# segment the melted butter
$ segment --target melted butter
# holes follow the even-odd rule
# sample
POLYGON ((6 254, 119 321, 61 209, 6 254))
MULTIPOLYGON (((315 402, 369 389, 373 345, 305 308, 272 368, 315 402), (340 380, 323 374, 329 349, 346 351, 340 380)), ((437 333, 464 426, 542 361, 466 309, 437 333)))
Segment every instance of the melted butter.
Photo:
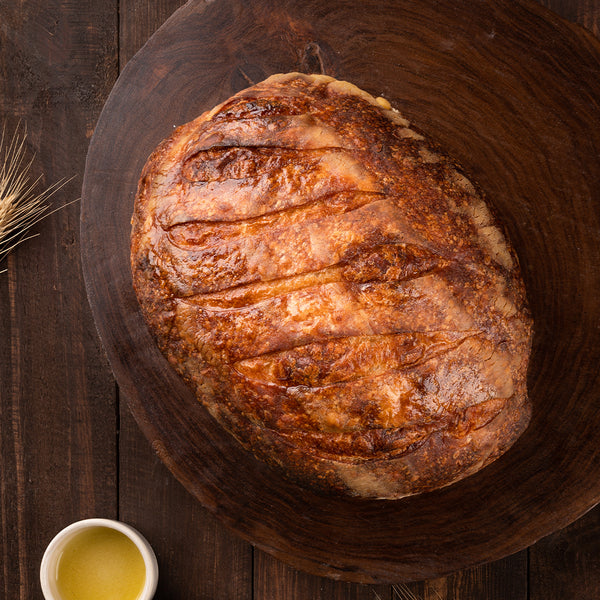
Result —
POLYGON ((143 558, 135 544, 125 534, 113 529, 99 526, 83 531, 68 541, 59 559, 57 566, 57 584, 61 599, 68 600, 137 600, 144 586, 145 580, 145 567, 143 558))

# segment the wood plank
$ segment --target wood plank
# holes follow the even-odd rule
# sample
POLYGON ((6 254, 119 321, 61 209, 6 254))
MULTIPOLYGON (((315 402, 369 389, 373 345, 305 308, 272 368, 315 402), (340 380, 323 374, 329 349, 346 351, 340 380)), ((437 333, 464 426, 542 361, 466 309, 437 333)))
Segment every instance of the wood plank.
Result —
POLYGON ((121 401, 119 459, 119 518, 137 528, 153 546, 159 565, 159 582, 155 600, 185 600, 189 598, 225 598, 229 600, 250 600, 252 596, 252 547, 229 531, 191 496, 160 461, 136 424, 125 402, 121 401))
POLYGON ((576 522, 562 530, 540 541, 530 549, 530 593, 529 600, 541 600, 571 598, 579 600, 597 600, 600 596, 600 505, 576 522))
POLYGON ((255 550, 254 600, 294 599, 301 600, 389 600, 391 596, 391 587, 384 585, 368 585, 348 583, 315 576, 295 569, 274 558, 268 554, 259 550, 255 550))
MULTIPOLYGON (((116 517, 115 457, 116 453, 114 384, 90 314, 81 272, 79 237, 79 206, 76 202, 51 215, 34 229, 39 236, 21 245, 7 260, 8 272, 0 276, 0 340, 0 453, 2 460, 0 479, 1 532, 3 541, 0 568, 0 597, 12 599, 40 598, 38 570, 43 550, 54 534, 69 522, 91 516, 116 517)), ((41 187, 75 175, 75 179, 52 198, 52 207, 62 207, 79 196, 87 144, 103 101, 116 77, 115 29, 117 9, 113 0, 84 0, 75 4, 42 0, 25 3, 3 3, 0 30, 0 123, 6 122, 9 133, 20 119, 27 128, 29 157, 35 155, 30 173, 42 176, 41 187)))
POLYGON ((493 562, 455 573, 447 577, 421 583, 417 598, 425 600, 458 600, 462 599, 477 600, 528 600, 527 591, 527 549, 509 557, 493 562))
POLYGON ((264 553, 256 550, 255 569, 255 599, 287 598, 324 600, 330 598, 365 600, 382 600, 390 598, 394 600, 458 600, 467 598, 471 600, 528 600, 527 591, 528 582, 527 549, 504 559, 469 569, 463 570, 448 576, 426 581, 386 586, 361 585, 345 583, 317 577, 297 571, 264 553))
POLYGON ((563 17, 588 29, 597 36, 600 37, 600 10, 597 0, 536 0, 540 3, 563 17))
MULTIPOLYGON (((128 408, 126 398, 120 401, 119 484, 119 515, 122 520, 134 524, 148 538, 156 553, 160 571, 159 582, 155 600, 172 600, 192 598, 225 598, 233 600, 249 600, 252 596, 252 547, 228 530, 193 498, 162 464, 139 429, 128 408)), ((121 69, 162 23, 182 4, 183 0, 159 0, 152 2, 141 0, 123 0, 120 5, 120 63, 121 69)))
POLYGON ((151 36, 167 19, 178 8, 184 4, 186 0, 120 0, 119 38, 119 58, 121 69, 145 43, 151 36))

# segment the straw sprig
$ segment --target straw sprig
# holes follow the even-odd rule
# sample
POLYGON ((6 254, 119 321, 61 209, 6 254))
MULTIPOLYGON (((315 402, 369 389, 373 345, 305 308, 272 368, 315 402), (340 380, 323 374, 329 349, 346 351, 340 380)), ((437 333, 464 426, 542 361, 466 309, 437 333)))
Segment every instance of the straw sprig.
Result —
POLYGON ((40 221, 62 207, 52 210, 48 200, 54 194, 71 179, 63 179, 40 191, 38 190, 42 177, 38 177, 32 181, 30 175, 33 158, 26 160, 26 148, 25 144, 27 137, 26 130, 22 134, 18 128, 9 140, 4 125, 0 138, 0 265, 8 254, 17 246, 23 242, 37 235, 31 233, 31 228, 40 221))
MULTIPOLYGON (((424 600, 417 595, 406 585, 401 583, 402 584, 392 584, 392 592, 393 600, 424 600)), ((435 600, 442 600, 442 598, 438 592, 434 589, 430 589, 434 596, 435 600)), ((373 592, 375 600, 382 600, 381 596, 373 589, 373 592)))

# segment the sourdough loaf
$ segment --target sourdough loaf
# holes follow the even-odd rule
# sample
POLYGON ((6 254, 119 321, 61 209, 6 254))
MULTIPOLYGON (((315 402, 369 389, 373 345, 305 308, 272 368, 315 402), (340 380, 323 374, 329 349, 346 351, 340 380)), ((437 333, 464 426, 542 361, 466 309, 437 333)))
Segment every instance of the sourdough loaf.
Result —
POLYGON ((327 492, 379 498, 397 498, 442 487, 477 471, 504 453, 525 429, 530 417, 526 380, 532 325, 516 256, 482 196, 455 162, 442 153, 382 98, 377 99, 353 85, 324 76, 293 73, 274 76, 243 91, 178 129, 151 154, 139 182, 132 222, 131 257, 134 286, 145 319, 162 352, 218 422, 260 459, 278 467, 285 476, 327 492))

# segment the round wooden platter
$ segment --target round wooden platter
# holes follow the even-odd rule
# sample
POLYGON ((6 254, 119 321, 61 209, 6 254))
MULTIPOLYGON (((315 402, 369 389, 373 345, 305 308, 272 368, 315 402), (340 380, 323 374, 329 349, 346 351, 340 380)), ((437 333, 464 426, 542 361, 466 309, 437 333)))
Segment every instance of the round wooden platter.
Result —
POLYGON ((83 191, 81 226, 83 264, 91 307, 116 377, 142 430, 171 471, 199 501, 247 540, 299 568, 321 575, 359 582, 422 580, 511 554, 575 520, 600 500, 600 115, 600 43, 589 34, 527 0, 473 1, 469 0, 328 0, 218 0, 187 3, 164 24, 125 68, 104 108, 89 149, 83 191), (529 383, 534 409, 532 425, 508 453, 483 471, 443 490, 395 501, 366 501, 323 497, 295 486, 245 452, 206 412, 158 352, 143 322, 132 287, 129 263, 130 218, 139 174, 151 150, 176 127, 271 73, 294 71, 326 73, 384 97, 460 162, 484 190, 505 224, 521 261, 536 328, 529 383))

